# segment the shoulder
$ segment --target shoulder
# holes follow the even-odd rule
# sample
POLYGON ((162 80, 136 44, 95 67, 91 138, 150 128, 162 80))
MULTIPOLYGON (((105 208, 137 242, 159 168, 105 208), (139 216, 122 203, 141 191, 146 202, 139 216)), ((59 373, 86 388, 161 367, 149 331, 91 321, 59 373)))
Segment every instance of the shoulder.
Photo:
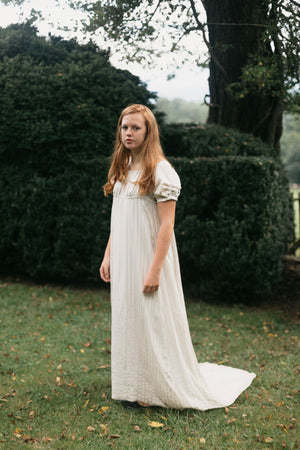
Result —
POLYGON ((162 160, 157 163, 155 174, 155 185, 154 196, 157 202, 161 202, 170 200, 174 200, 176 201, 180 193, 181 185, 179 177, 175 170, 167 160, 162 160))
POLYGON ((165 159, 160 161, 159 161, 156 167, 155 174, 155 178, 156 184, 157 184, 162 181, 168 182, 168 184, 172 184, 176 186, 180 187, 181 183, 180 184, 180 179, 177 173, 170 163, 165 159))

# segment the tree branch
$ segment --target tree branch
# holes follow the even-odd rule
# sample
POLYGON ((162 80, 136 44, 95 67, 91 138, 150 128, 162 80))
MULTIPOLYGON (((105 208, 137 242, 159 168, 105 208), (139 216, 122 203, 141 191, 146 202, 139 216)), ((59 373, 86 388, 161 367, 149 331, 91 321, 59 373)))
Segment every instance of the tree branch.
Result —
POLYGON ((216 65, 223 74, 226 80, 228 80, 228 78, 227 74, 225 70, 219 61, 214 52, 213 48, 210 43, 206 36, 204 24, 202 24, 199 20, 194 0, 189 0, 190 2, 191 7, 194 19, 195 19, 197 26, 197 27, 202 33, 203 39, 210 53, 211 57, 216 65))

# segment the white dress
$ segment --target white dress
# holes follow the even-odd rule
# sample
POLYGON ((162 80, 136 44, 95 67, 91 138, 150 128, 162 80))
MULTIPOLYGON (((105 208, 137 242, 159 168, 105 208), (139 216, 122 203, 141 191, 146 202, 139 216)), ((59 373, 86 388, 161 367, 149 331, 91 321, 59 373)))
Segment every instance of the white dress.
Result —
POLYGON ((138 185, 131 182, 138 180, 140 171, 130 171, 127 183, 117 182, 114 188, 111 222, 111 296, 112 318, 112 358, 111 362, 112 388, 112 398, 118 400, 141 401, 151 405, 180 409, 187 408, 202 410, 227 406, 233 403, 240 393, 250 385, 256 374, 242 370, 205 362, 199 364, 194 351, 190 335, 183 294, 175 237, 173 232, 172 241, 161 272, 161 283, 158 291, 153 294, 142 294, 143 284, 153 259, 159 227, 157 202, 176 200, 180 192, 180 181, 178 175, 167 161, 162 161, 157 164, 155 178, 156 182, 153 194, 144 196, 138 195, 138 185))

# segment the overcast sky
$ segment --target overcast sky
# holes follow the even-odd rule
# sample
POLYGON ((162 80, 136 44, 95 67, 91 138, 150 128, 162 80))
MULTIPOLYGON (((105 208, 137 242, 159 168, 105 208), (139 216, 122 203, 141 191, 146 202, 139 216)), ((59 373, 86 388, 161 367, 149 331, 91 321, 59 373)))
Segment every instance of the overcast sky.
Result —
MULTIPOLYGON (((160 97, 171 99, 178 98, 182 98, 189 101, 203 101, 205 95, 209 93, 208 88, 208 69, 204 70, 193 65, 185 65, 182 69, 175 70, 166 63, 166 61, 162 61, 162 68, 157 67, 153 68, 144 68, 138 64, 129 64, 121 61, 113 51, 113 45, 111 62, 116 67, 129 70, 147 84, 149 90, 157 92, 160 97), (174 72, 176 77, 168 81, 167 78, 174 72)), ((45 20, 40 20, 35 24, 38 28, 41 35, 47 36, 50 31, 54 35, 60 35, 66 38, 76 36, 79 41, 84 40, 84 36, 77 32, 68 33, 57 28, 66 26, 73 27, 80 22, 83 13, 81 12, 72 10, 64 5, 64 0, 60 0, 56 5, 53 1, 39 0, 31 0, 22 7, 23 19, 20 16, 20 9, 16 7, 0 5, 0 26, 5 27, 10 24, 24 21, 24 17, 29 16, 31 8, 38 10, 42 10, 45 20), (49 22, 53 22, 54 26, 49 25, 49 22)), ((198 43, 193 37, 189 42, 189 47, 199 50, 198 43)), ((93 39, 103 49, 103 45, 97 37, 93 39)), ((200 47, 200 51, 205 51, 204 47, 200 47)))

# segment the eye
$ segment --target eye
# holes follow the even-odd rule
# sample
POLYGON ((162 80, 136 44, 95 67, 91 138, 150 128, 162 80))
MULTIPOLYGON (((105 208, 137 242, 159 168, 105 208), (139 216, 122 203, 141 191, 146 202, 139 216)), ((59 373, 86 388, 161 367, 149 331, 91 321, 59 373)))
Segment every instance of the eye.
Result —
POLYGON ((120 128, 123 130, 126 130, 128 127, 124 125, 120 128))
POLYGON ((137 126, 134 127, 135 130, 139 130, 141 128, 137 126))

